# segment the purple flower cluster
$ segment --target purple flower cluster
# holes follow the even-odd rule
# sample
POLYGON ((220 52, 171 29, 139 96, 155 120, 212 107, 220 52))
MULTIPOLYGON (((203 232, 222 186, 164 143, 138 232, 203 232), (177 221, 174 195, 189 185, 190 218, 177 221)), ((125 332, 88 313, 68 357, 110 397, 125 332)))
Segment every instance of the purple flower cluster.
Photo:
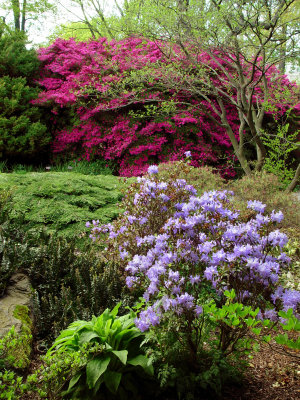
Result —
MULTIPOLYGON (((240 222, 239 212, 231 208, 230 196, 234 193, 226 191, 213 191, 204 193, 201 197, 197 197, 195 189, 182 179, 171 182, 160 182, 156 175, 139 179, 140 189, 134 196, 133 202, 137 212, 132 216, 127 209, 119 221, 99 228, 94 226, 93 233, 108 232, 108 242, 120 239, 119 256, 125 262, 126 282, 129 288, 143 288, 146 302, 146 309, 142 311, 136 321, 137 326, 143 331, 159 324, 166 312, 171 312, 177 315, 189 312, 196 318, 202 313, 202 308, 199 304, 199 296, 203 282, 209 282, 222 300, 224 290, 235 289, 236 301, 266 310, 266 304, 272 302, 275 308, 264 312, 275 320, 277 314, 275 310, 291 308, 296 312, 300 302, 300 292, 283 290, 278 284, 279 276, 290 261, 288 257, 282 250, 288 240, 287 236, 278 230, 270 231, 274 222, 280 222, 283 217, 282 213, 273 211, 270 216, 264 215, 265 205, 258 201, 248 201, 248 207, 256 211, 256 215, 248 222, 240 222)), ((150 174, 156 174, 152 165, 150 174)))

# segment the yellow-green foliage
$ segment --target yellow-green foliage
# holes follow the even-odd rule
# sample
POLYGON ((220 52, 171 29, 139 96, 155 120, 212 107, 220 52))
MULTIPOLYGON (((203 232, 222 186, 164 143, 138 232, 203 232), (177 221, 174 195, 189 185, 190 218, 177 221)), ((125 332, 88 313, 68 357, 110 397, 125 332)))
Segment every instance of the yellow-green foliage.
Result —
POLYGON ((20 174, 15 173, 7 174, 0 174, 0 190, 12 188, 13 210, 9 213, 9 217, 12 222, 21 222, 26 231, 30 229, 45 228, 49 234, 58 230, 60 234, 71 237, 85 231, 85 222, 95 219, 103 223, 109 222, 120 213, 117 204, 122 198, 121 190, 124 186, 124 182, 116 177, 99 175, 97 176, 85 175, 72 172, 52 172, 34 173, 20 174))
POLYGON ((22 322, 22 325, 20 333, 17 333, 14 326, 10 330, 4 338, 0 339, 0 353, 3 365, 2 367, 8 368, 19 369, 25 369, 29 367, 30 361, 32 338, 32 322, 29 316, 29 312, 28 307, 21 305, 17 305, 13 313, 14 317, 22 322))
POLYGON ((168 180, 185 179, 187 183, 193 185, 197 191, 198 195, 200 195, 206 191, 215 190, 221 190, 222 187, 225 186, 225 182, 218 173, 214 173, 212 167, 206 166, 199 168, 195 168, 190 165, 185 161, 180 161, 165 163, 159 165, 159 176, 164 179, 168 180))

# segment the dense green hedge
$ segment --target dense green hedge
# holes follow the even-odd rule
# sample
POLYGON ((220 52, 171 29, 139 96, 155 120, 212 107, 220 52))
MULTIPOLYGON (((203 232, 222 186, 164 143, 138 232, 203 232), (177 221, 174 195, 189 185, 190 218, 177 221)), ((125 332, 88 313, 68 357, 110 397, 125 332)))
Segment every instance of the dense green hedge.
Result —
POLYGON ((9 218, 12 222, 21 223, 25 230, 39 229, 44 227, 49 234, 58 230, 61 235, 71 237, 86 231, 85 225, 86 221, 98 220, 102 223, 107 223, 116 217, 120 212, 117 204, 122 198, 121 190, 126 187, 123 180, 113 176, 105 176, 101 175, 95 176, 79 174, 74 172, 52 172, 34 173, 23 174, 13 173, 8 174, 0 173, 0 190, 11 188, 12 192, 13 207, 9 214, 9 218))

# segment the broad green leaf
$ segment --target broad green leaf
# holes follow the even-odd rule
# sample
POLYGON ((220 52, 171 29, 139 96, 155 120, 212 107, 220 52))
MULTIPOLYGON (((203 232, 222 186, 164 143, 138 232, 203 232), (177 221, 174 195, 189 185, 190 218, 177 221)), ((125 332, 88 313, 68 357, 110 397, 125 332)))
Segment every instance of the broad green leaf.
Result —
POLYGON ((86 331, 81 333, 79 339, 79 343, 82 344, 90 342, 91 340, 95 338, 99 338, 99 336, 96 332, 86 331))
POLYGON ((117 391, 122 377, 122 374, 118 372, 110 371, 106 371, 105 375, 104 376, 104 380, 107 387, 113 394, 116 394, 117 391))
POLYGON ((105 325, 104 331, 106 336, 108 336, 110 332, 110 329, 113 321, 114 320, 111 319, 107 320, 107 321, 105 325))
POLYGON ((111 359, 109 355, 104 358, 105 357, 97 357, 90 361, 88 363, 86 367, 86 371, 87 379, 86 377, 87 384, 89 388, 93 388, 100 377, 107 369, 108 366, 111 359))
POLYGON ((128 352, 127 350, 122 350, 118 351, 114 350, 111 352, 116 355, 123 364, 126 365, 127 360, 128 352))
POLYGON ((271 335, 266 335, 262 338, 268 343, 270 342, 272 338, 271 335))
POLYGON ((275 340, 278 344, 285 345, 287 343, 288 339, 288 338, 287 334, 282 335, 281 333, 280 336, 279 334, 276 338, 275 336, 275 340))
POLYGON ((113 309, 110 313, 111 316, 115 318, 117 316, 119 308, 120 308, 121 304, 121 302, 119 302, 113 309))
POLYGON ((68 388, 66 393, 68 393, 76 384, 79 380, 82 375, 82 372, 79 372, 73 376, 70 381, 69 384, 68 388))
POLYGON ((137 329, 138 330, 132 329, 128 330, 126 330, 119 333, 115 336, 116 343, 120 344, 121 340, 122 342, 122 346, 126 347, 127 344, 131 341, 137 337, 143 336, 142 332, 137 329))
POLYGON ((130 359, 126 361, 128 362, 127 363, 134 366, 141 366, 148 374, 153 375, 153 367, 151 363, 150 365, 150 361, 145 355, 141 355, 141 354, 134 357, 130 359))

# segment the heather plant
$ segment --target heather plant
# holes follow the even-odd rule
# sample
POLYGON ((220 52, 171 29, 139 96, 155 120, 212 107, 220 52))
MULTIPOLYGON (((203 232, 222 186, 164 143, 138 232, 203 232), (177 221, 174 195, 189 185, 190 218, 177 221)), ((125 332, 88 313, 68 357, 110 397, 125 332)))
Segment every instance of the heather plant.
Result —
POLYGON ((239 209, 241 213, 241 218, 248 218, 250 215, 249 210, 246 205, 248 200, 255 199, 259 200, 266 205, 266 212, 269 212, 282 210, 284 214, 284 219, 280 221, 281 227, 288 228, 294 228, 293 234, 298 236, 297 230, 299 229, 300 219, 299 209, 297 200, 292 194, 281 191, 282 185, 278 176, 264 171, 260 173, 256 173, 251 176, 244 176, 238 180, 230 182, 228 188, 236 194, 232 200, 235 207, 239 209))
POLYGON ((18 232, 9 220, 9 214, 13 208, 11 192, 8 190, 2 190, 0 193, 0 298, 5 294, 6 288, 12 276, 18 268, 19 256, 23 247, 21 243, 20 232, 18 232))
POLYGON ((253 213, 246 221, 240 219, 239 213, 232 205, 233 193, 225 190, 205 192, 201 197, 196 197, 196 190, 183 179, 166 182, 160 180, 157 165, 148 168, 149 176, 138 179, 138 189, 130 199, 130 192, 124 202, 125 214, 111 224, 101 227, 94 224, 91 235, 96 240, 101 233, 107 232, 107 257, 118 250, 120 265, 126 276, 126 284, 132 291, 143 292, 144 303, 135 322, 140 331, 154 331, 159 335, 161 330, 171 332, 182 348, 181 354, 185 354, 184 363, 174 364, 175 368, 183 366, 198 377, 204 386, 209 384, 210 379, 205 380, 204 376, 214 376, 214 390, 219 392, 222 384, 221 361, 251 348, 251 334, 260 335, 262 324, 278 324, 281 310, 290 312, 299 318, 300 293, 296 290, 286 289, 279 284, 279 277, 287 268, 290 260, 283 250, 289 240, 285 234, 274 228, 274 224, 282 222, 283 212, 273 210, 269 215, 265 213, 266 205, 257 200, 248 200, 247 208, 253 213), (212 357, 213 352, 218 352, 219 358, 212 357))
POLYGON ((76 245, 76 238, 70 240, 60 237, 50 236, 43 232, 27 236, 27 248, 18 266, 28 274, 33 290, 32 300, 36 331, 38 340, 47 345, 64 329, 73 321, 77 319, 89 319, 103 311, 108 307, 114 307, 121 299, 124 303, 120 311, 125 312, 125 306, 133 304, 132 296, 126 288, 116 265, 103 259, 97 250, 88 245, 80 249, 76 245))

